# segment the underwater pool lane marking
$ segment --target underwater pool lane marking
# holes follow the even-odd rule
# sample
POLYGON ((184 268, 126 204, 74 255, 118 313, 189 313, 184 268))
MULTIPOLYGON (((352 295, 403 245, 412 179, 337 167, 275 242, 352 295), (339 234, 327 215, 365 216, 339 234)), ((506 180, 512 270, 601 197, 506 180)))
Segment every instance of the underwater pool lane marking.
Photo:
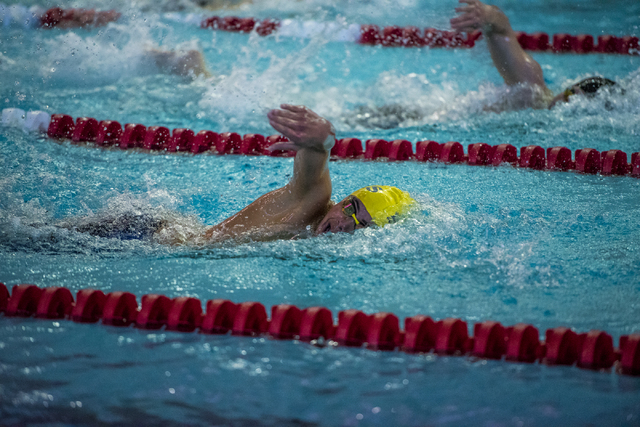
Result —
POLYGON ((404 330, 400 329, 398 317, 391 313, 382 312, 369 315, 354 309, 339 311, 336 325, 331 311, 324 307, 311 307, 302 309, 290 304, 272 305, 270 319, 263 304, 256 302, 234 303, 228 300, 218 299, 207 301, 203 313, 201 300, 190 297, 171 298, 156 294, 143 295, 139 307, 135 295, 128 292, 113 292, 106 294, 96 289, 85 289, 78 291, 75 301, 70 290, 63 287, 40 288, 30 284, 14 285, 10 294, 4 284, 0 283, 0 311, 8 317, 35 317, 49 319, 67 319, 82 323, 95 323, 99 321, 106 325, 154 330, 164 328, 169 331, 190 332, 198 331, 204 334, 228 334, 250 336, 268 336, 274 339, 293 340, 316 343, 320 340, 346 347, 365 347, 370 350, 389 351, 397 350, 412 354, 431 353, 442 355, 455 355, 523 363, 572 366, 593 370, 610 370, 626 375, 640 376, 640 333, 620 336, 618 348, 614 348, 612 336, 603 331, 595 330, 579 334, 569 328, 559 327, 546 330, 544 340, 540 341, 539 329, 523 322, 507 328, 494 320, 473 324, 473 336, 468 336, 468 324, 462 319, 450 318, 437 321, 428 316, 418 315, 404 319, 404 330))
MULTIPOLYGON (((268 36, 275 33, 282 36, 301 38, 324 37, 334 41, 353 42, 368 45, 379 45, 389 47, 472 48, 482 35, 479 31, 467 34, 433 28, 420 28, 416 26, 385 26, 381 28, 377 25, 363 24, 351 24, 346 27, 336 22, 302 21, 293 19, 259 19, 251 17, 223 16, 206 17, 202 14, 164 13, 164 17, 175 22, 197 25, 204 29, 243 33, 251 33, 255 31, 259 36, 268 36)), ((630 35, 624 36, 600 35, 596 38, 587 34, 573 35, 562 33, 552 35, 542 32, 528 33, 516 32, 519 44, 526 50, 541 52, 568 53, 604 53, 638 55, 640 47, 638 37, 630 35)), ((56 7, 45 10, 38 6, 27 7, 19 4, 8 6, 0 3, 0 20, 5 28, 16 25, 26 28, 54 28, 60 23, 59 17, 73 17, 75 11, 84 9, 63 9, 56 7)), ((86 26, 105 25, 96 18, 86 26)))
MULTIPOLYGON (((379 139, 365 140, 364 148, 361 140, 356 138, 342 138, 337 141, 331 151, 332 160, 374 160, 436 162, 477 166, 498 166, 505 163, 526 169, 541 170, 572 171, 587 174, 614 175, 640 177, 640 152, 632 153, 630 164, 626 152, 614 149, 601 152, 591 148, 577 149, 573 158, 571 150, 565 147, 550 147, 546 149, 535 145, 521 147, 518 154, 518 149, 510 144, 501 144, 494 146, 484 143, 473 143, 468 145, 466 155, 461 143, 453 141, 444 143, 428 140, 416 141, 414 154, 412 142, 401 139, 390 141, 379 139)), ((50 116, 44 112, 11 108, 2 110, 2 125, 8 127, 17 127, 29 132, 46 132, 50 139, 68 139, 75 143, 92 143, 97 146, 170 153, 183 152, 195 154, 208 153, 212 154, 259 155, 282 157, 294 157, 295 151, 269 151, 268 147, 275 143, 288 140, 282 135, 265 136, 258 134, 246 134, 242 136, 234 132, 217 133, 209 130, 203 130, 197 133, 189 129, 181 128, 170 130, 166 127, 129 123, 122 127, 119 122, 110 120, 99 121, 89 117, 79 117, 74 121, 70 115, 56 114, 50 116)))

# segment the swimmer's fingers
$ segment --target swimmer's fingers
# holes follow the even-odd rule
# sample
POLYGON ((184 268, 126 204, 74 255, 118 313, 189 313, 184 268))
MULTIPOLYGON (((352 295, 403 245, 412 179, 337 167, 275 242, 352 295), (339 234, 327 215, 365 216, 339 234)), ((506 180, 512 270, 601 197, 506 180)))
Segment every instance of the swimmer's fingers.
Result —
POLYGON ((282 109, 277 109, 275 110, 271 110, 268 114, 269 119, 274 118, 281 119, 279 118, 287 119, 293 121, 300 122, 305 121, 306 116, 303 112, 299 112, 289 111, 282 109))
POLYGON ((293 133, 294 131, 290 128, 278 121, 270 119, 269 122, 272 127, 277 131, 286 136, 287 136, 293 133))
POLYGON ((271 145, 268 149, 269 151, 280 150, 292 150, 296 151, 303 147, 296 142, 299 137, 299 133, 283 124, 270 120, 271 126, 277 131, 289 139, 290 141, 281 142, 271 145))
POLYGON ((280 108, 293 112, 299 112, 299 113, 311 111, 307 108, 308 107, 295 105, 288 104, 281 104, 280 108))
POLYGON ((270 112, 268 116, 270 124, 275 127, 274 124, 285 127, 290 130, 296 132, 301 132, 306 126, 306 122, 286 117, 270 112))
POLYGON ((466 33, 472 32, 479 29, 480 27, 479 23, 473 22, 454 22, 453 19, 450 23, 453 30, 460 32, 468 32, 466 33))
POLYGON ((458 20, 454 21, 453 18, 450 22, 452 28, 458 31, 465 32, 472 30, 472 31, 480 28, 481 26, 479 22, 475 19, 468 19, 458 20))
POLYGON ((473 6, 465 6, 461 7, 455 8, 455 12, 460 13, 467 13, 475 11, 477 9, 473 6))
MULTIPOLYGON (((281 109, 272 110, 267 114, 270 124, 278 131, 287 137, 294 145, 292 146, 287 145, 287 149, 298 149, 307 148, 323 152, 327 150, 326 143, 330 136, 335 134, 331 123, 306 107, 283 104, 281 109)), ((284 149, 281 144, 279 147, 273 149, 284 149)))

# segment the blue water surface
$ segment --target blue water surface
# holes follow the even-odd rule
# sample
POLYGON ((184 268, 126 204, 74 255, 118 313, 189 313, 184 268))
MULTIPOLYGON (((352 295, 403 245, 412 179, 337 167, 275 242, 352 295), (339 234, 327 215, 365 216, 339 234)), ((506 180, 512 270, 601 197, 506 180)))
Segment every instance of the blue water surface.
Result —
MULTIPOLYGON (((334 201, 370 183, 396 185, 410 192, 421 205, 409 218, 384 228, 299 240, 225 244, 203 247, 172 247, 145 240, 101 238, 60 227, 64 222, 147 211, 170 219, 187 233, 218 222, 289 180, 294 160, 285 158, 148 153, 57 142, 13 128, 0 128, 0 280, 8 286, 22 283, 68 287, 73 293, 86 288, 147 294, 261 302, 267 307, 282 303, 327 307, 335 314, 350 307, 370 313, 385 311, 402 318, 422 313, 439 319, 457 316, 470 324, 493 319, 505 325, 528 322, 541 331, 563 325, 581 332, 604 329, 614 337, 640 331, 640 202, 640 182, 635 178, 434 163, 331 161, 334 201)), ((476 142, 623 150, 629 154, 640 150, 640 60, 638 56, 534 54, 552 91, 593 73, 613 78, 626 88, 626 96, 602 95, 591 101, 577 99, 554 110, 527 110, 492 113, 485 108, 507 96, 484 43, 471 50, 389 49, 342 42, 210 32, 165 18, 165 11, 203 12, 192 5, 174 2, 128 4, 115 2, 105 6, 127 11, 121 22, 100 29, 29 31, 15 27, 0 29, 0 102, 6 107, 201 130, 272 133, 264 113, 282 102, 305 104, 334 122, 340 137, 476 142), (191 80, 161 73, 145 60, 144 48, 148 46, 201 49, 214 78, 191 80), (392 104, 399 114, 379 113, 392 104)), ((324 346, 259 337, 211 336, 0 316, 0 424, 121 425, 491 425, 640 425, 640 380, 634 377, 562 367, 324 346)), ((447 27, 457 2, 405 1, 400 6, 380 0, 368 2, 260 2, 217 13, 347 22, 447 27)), ((499 2, 519 30, 599 34, 638 35, 640 12, 637 2, 580 2, 499 2)))

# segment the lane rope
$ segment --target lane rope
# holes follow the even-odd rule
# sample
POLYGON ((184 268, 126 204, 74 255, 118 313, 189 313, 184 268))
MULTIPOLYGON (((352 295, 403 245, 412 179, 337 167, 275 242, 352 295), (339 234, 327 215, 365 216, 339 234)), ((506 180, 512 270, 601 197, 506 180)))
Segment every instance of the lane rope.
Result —
POLYGON ((495 321, 484 321, 473 325, 473 336, 468 335, 468 323, 458 318, 435 320, 428 316, 418 315, 404 319, 404 329, 400 329, 399 318, 392 313, 383 312, 370 314, 354 309, 339 311, 336 324, 331 311, 325 307, 310 307, 302 309, 290 304, 272 305, 269 318, 263 304, 256 302, 235 303, 229 300, 217 299, 207 301, 203 312, 201 300, 190 297, 171 298, 157 294, 142 295, 140 307, 134 294, 127 292, 113 292, 105 294, 98 289, 84 289, 77 292, 75 300, 70 290, 63 287, 40 288, 30 284, 14 285, 10 295, 6 286, 0 282, 0 311, 8 317, 35 317, 49 319, 66 319, 82 323, 97 323, 120 327, 132 326, 142 329, 155 330, 163 328, 170 331, 251 336, 268 336, 274 339, 289 340, 294 339, 321 345, 327 342, 349 347, 365 347, 370 350, 389 351, 397 350, 409 353, 433 353, 441 355, 455 355, 523 363, 539 363, 551 366, 572 366, 592 370, 610 370, 626 375, 640 376, 640 333, 620 336, 618 348, 614 348, 612 335, 600 330, 578 333, 567 327, 546 329, 542 342, 538 329, 532 325, 521 323, 507 327, 495 321))
MULTIPOLYGON (((233 32, 249 33, 253 31, 262 36, 267 36, 277 32, 278 35, 303 38, 326 35, 332 40, 349 41, 367 45, 378 45, 392 47, 471 48, 482 35, 479 31, 467 34, 427 27, 423 29, 413 26, 385 26, 352 24, 345 29, 337 23, 328 23, 308 21, 265 19, 260 21, 254 18, 243 18, 232 16, 212 16, 201 21, 200 28, 233 32)), ((599 35, 595 43, 593 36, 585 34, 573 35, 562 33, 552 35, 542 32, 537 32, 530 34, 523 32, 516 32, 518 42, 525 50, 541 52, 566 53, 609 53, 633 55, 639 55, 639 40, 637 36, 628 36, 599 35)))
MULTIPOLYGON (((336 22, 302 21, 294 19, 260 19, 249 17, 225 16, 206 16, 197 13, 183 14, 174 12, 162 14, 165 18, 175 22, 197 25, 205 29, 244 33, 256 32, 259 36, 268 36, 276 33, 280 36, 300 38, 324 37, 330 40, 391 47, 471 48, 482 35, 479 31, 467 34, 433 28, 420 28, 416 26, 385 26, 381 28, 376 25, 352 23, 346 26, 336 22)), ((550 35, 543 32, 528 33, 516 32, 518 41, 525 50, 541 52, 568 53, 601 53, 635 55, 640 54, 639 37, 631 35, 624 36, 598 35, 597 39, 587 34, 573 35, 562 33, 550 35)), ((54 28, 66 20, 73 21, 77 11, 85 13, 91 11, 86 9, 64 9, 57 7, 46 10, 38 6, 27 7, 19 4, 8 6, 0 3, 0 20, 4 28, 15 26, 26 28, 54 28)), ((83 26, 100 26, 118 18, 119 14, 109 11, 95 12, 91 16, 84 16, 83 26)))
MULTIPOLYGON (((461 143, 454 141, 444 143, 428 140, 418 141, 414 144, 407 140, 400 139, 392 141, 377 139, 367 139, 364 144, 360 139, 347 137, 337 140, 331 151, 332 158, 346 160, 372 160, 436 162, 477 166, 498 166, 505 163, 525 169, 557 171, 569 171, 592 174, 640 177, 640 152, 633 152, 629 163, 627 152, 615 149, 601 152, 591 148, 577 149, 574 154, 566 147, 550 147, 546 149, 536 145, 525 146, 518 149, 510 144, 491 145, 484 143, 473 143, 468 145, 466 154, 461 143)), ((129 123, 122 126, 118 121, 106 120, 99 121, 90 117, 78 117, 75 121, 70 115, 58 114, 50 115, 41 111, 26 111, 16 108, 10 108, 2 110, 2 125, 6 127, 16 127, 28 132, 46 133, 49 138, 57 140, 70 140, 75 143, 89 143, 96 146, 170 153, 184 152, 193 153, 259 155, 282 157, 295 157, 295 151, 271 151, 267 148, 276 142, 287 141, 283 135, 240 134, 235 132, 218 133, 208 130, 203 130, 197 133, 190 129, 180 128, 171 130, 163 126, 145 126, 141 124, 129 123)))

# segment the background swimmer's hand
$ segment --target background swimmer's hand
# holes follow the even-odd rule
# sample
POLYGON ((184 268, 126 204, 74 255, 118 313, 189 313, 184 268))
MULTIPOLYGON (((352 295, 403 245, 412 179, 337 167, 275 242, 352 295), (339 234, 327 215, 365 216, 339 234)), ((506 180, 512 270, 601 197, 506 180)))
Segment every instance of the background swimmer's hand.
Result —
POLYGON ((517 36, 512 28, 508 18, 498 7, 484 4, 478 0, 459 0, 460 4, 466 4, 459 7, 455 11, 460 14, 449 21, 452 27, 456 31, 469 33, 474 31, 481 30, 485 38, 494 64, 507 85, 527 85, 542 88, 542 93, 548 96, 549 91, 546 87, 541 66, 518 44, 517 36))
POLYGON ((497 7, 485 4, 477 0, 459 0, 459 3, 464 3, 467 5, 456 8, 455 11, 460 14, 450 20, 451 27, 456 31, 469 33, 480 30, 487 36, 491 34, 504 34, 511 28, 508 19, 497 7))
POLYGON ((271 126, 276 130, 288 138, 291 142, 284 142, 273 144, 268 150, 292 150, 297 151, 304 148, 322 152, 329 152, 335 143, 335 131, 331 123, 306 107, 282 104, 280 109, 276 109, 269 111, 268 116, 271 126))

